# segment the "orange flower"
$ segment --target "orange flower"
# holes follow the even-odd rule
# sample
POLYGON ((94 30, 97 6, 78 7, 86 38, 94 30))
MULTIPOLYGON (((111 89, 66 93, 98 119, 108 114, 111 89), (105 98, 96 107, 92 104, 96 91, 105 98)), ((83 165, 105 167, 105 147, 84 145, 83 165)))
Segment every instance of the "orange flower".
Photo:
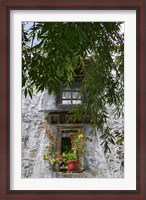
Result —
POLYGON ((78 128, 78 132, 81 133, 84 131, 80 129, 79 130, 78 128))
POLYGON ((69 136, 70 138, 74 137, 74 133, 70 133, 69 136))
POLYGON ((61 157, 59 157, 60 162, 62 160, 64 159, 61 157))

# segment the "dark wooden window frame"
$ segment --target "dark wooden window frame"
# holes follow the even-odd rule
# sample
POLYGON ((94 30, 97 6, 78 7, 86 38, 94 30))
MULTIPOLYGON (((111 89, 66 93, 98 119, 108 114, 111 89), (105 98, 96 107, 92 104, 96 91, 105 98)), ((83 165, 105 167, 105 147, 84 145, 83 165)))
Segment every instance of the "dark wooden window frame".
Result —
MULTIPOLYGON (((58 152, 62 153, 61 150, 62 145, 63 131, 65 130, 69 130, 71 132, 75 132, 79 129, 83 129, 83 124, 75 124, 77 125, 69 124, 61 124, 63 125, 58 125, 57 128, 58 135, 57 136, 57 143, 56 148, 58 152)), ((82 171, 84 168, 84 164, 85 163, 81 163, 82 167, 82 171)), ((82 157, 83 162, 84 162, 84 154, 82 157)), ((69 138, 69 135, 68 136, 69 138)))
MULTIPOLYGON (((75 101, 79 101, 77 100, 81 101, 81 105, 82 104, 84 97, 83 99, 83 95, 82 93, 80 98, 73 98, 73 92, 79 92, 79 88, 75 89, 73 89, 73 83, 70 87, 70 89, 66 89, 62 88, 64 87, 63 80, 61 83, 61 87, 60 94, 57 98, 57 104, 70 105, 75 105, 77 104, 72 102, 75 101), (63 92, 70 92, 71 94, 71 98, 62 99, 64 98, 62 98, 63 92), (63 104, 63 101, 71 101, 71 103, 69 104, 63 104)), ((83 82, 82 81, 81 79, 77 79, 73 82, 79 81, 83 82)))
POLYGON ((78 92, 79 93, 78 89, 73 89, 73 85, 71 85, 70 89, 64 89, 63 87, 63 83, 62 85, 62 89, 61 98, 62 102, 65 101, 70 100, 72 105, 73 103, 74 105, 73 100, 77 100, 78 102, 78 100, 82 102, 82 97, 78 98, 73 98, 73 92, 78 92), (63 92, 70 92, 71 93, 71 97, 66 99, 63 99, 62 94, 63 96, 63 92))
POLYGON ((70 124, 62 124, 61 126, 61 124, 57 126, 57 134, 58 132, 57 139, 57 151, 60 152, 61 152, 61 146, 62 142, 63 132, 65 130, 70 130, 70 132, 73 131, 71 132, 76 131, 79 129, 83 129, 83 124, 78 124, 74 125, 70 124))

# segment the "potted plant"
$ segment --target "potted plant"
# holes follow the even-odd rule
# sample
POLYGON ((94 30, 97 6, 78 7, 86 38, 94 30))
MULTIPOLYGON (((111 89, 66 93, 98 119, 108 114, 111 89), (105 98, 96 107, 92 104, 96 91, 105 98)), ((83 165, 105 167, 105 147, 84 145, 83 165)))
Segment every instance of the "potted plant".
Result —
POLYGON ((83 169, 82 167, 83 165, 82 159, 83 157, 84 151, 86 144, 86 140, 92 141, 92 139, 83 135, 83 130, 78 130, 77 133, 70 133, 69 135, 71 142, 71 150, 68 151, 70 152, 63 152, 61 155, 61 152, 56 151, 57 138, 56 137, 53 131, 49 130, 47 130, 49 140, 49 144, 50 145, 46 146, 44 153, 44 160, 49 160, 49 161, 51 164, 54 171, 59 171, 61 166, 61 169, 63 169, 67 167, 68 171, 72 171, 74 172, 83 169))
POLYGON ((72 151, 67 154, 67 160, 66 164, 68 168, 68 171, 77 171, 81 169, 81 159, 84 152, 85 147, 86 143, 87 137, 83 136, 83 130, 78 130, 77 134, 73 133, 70 133, 69 136, 71 140, 71 143, 72 151))
POLYGON ((74 172, 79 170, 80 168, 80 162, 78 160, 77 156, 74 152, 70 152, 66 154, 64 152, 62 155, 64 162, 66 162, 66 163, 68 170, 69 171, 73 171, 74 172))

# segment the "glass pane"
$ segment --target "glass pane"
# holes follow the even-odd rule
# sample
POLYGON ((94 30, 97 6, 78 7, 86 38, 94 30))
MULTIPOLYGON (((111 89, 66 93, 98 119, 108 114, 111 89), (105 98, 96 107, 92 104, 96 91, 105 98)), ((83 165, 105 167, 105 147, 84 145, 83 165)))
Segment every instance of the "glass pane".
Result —
POLYGON ((71 139, 67 137, 63 138, 62 137, 62 141, 61 152, 67 153, 71 152, 71 139))
POLYGON ((81 96, 79 92, 73 92, 72 95, 73 95, 73 99, 81 99, 81 96))
POLYGON ((71 100, 62 100, 62 104, 71 104, 71 100))
POLYGON ((72 104, 81 104, 81 100, 73 100, 72 104))
POLYGON ((79 89, 81 86, 81 81, 76 81, 72 84, 72 88, 75 89, 79 89))
POLYGON ((62 95, 62 99, 71 99, 71 92, 63 92, 62 95))

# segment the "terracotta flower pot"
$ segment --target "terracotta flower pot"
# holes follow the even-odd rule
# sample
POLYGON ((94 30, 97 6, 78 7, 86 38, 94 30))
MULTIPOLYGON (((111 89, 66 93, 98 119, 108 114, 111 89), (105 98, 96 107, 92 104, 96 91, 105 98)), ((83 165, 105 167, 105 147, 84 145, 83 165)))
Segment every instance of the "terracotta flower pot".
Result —
POLYGON ((71 160, 67 162, 68 171, 78 171, 80 168, 80 162, 79 162, 75 160, 71 160))

